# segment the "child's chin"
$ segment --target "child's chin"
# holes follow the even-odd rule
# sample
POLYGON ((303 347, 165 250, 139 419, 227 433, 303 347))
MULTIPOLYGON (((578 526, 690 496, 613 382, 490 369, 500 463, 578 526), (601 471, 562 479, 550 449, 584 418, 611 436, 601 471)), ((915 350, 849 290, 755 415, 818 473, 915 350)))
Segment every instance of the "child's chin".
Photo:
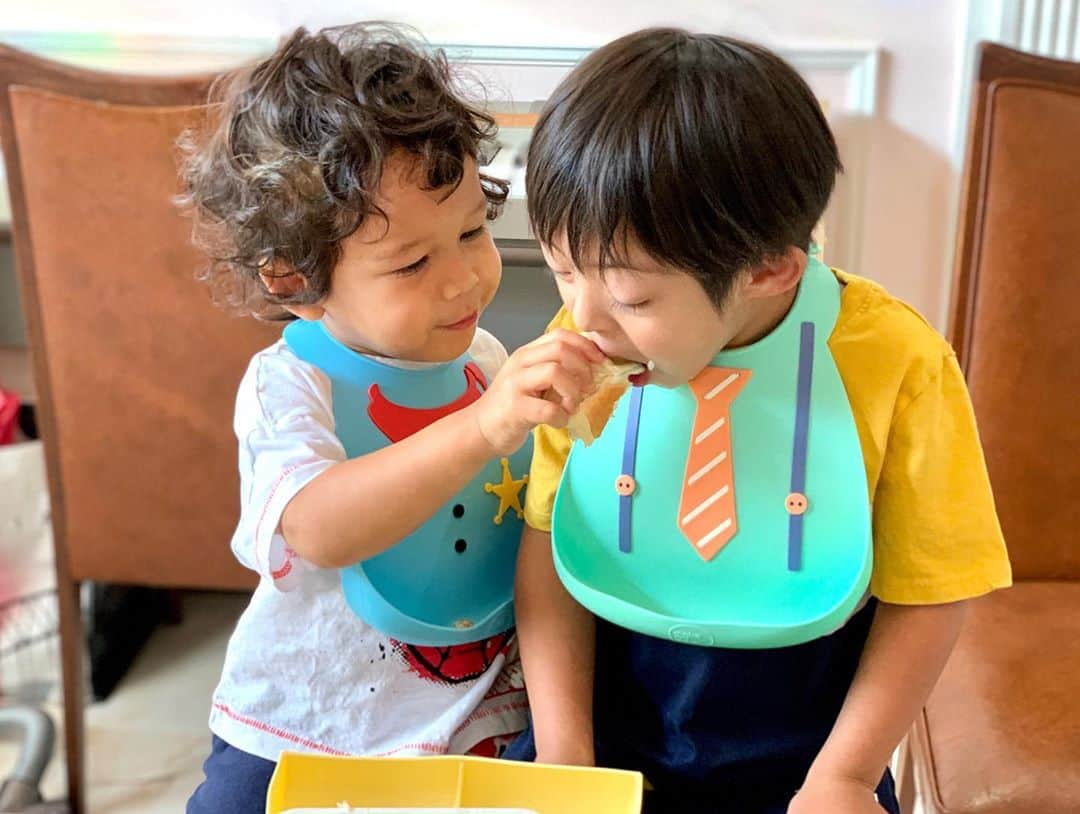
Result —
POLYGON ((687 379, 684 377, 675 376, 659 369, 655 369, 646 373, 648 377, 647 384, 664 388, 671 389, 687 384, 687 379))
POLYGON ((441 362, 450 362, 465 354, 472 346, 476 333, 476 328, 469 331, 455 331, 453 336, 449 336, 436 343, 429 349, 431 357, 428 361, 441 362))

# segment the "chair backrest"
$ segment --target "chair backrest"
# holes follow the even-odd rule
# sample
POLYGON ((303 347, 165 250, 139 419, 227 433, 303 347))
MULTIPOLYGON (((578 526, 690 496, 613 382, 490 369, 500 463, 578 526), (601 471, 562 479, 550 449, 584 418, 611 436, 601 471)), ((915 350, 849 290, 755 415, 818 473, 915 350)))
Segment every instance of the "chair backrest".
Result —
POLYGON ((156 78, 113 75, 64 66, 0 46, 0 136, 12 205, 15 254, 39 396, 40 424, 45 443, 59 567, 72 579, 189 587, 238 588, 254 585, 253 575, 237 565, 228 547, 239 509, 236 441, 230 424, 237 385, 251 354, 274 340, 277 329, 219 311, 194 276, 202 261, 190 242, 190 223, 171 203, 178 189, 176 137, 203 116, 210 77, 156 78))
POLYGON ((1080 64, 1037 57, 992 44, 981 44, 966 165, 955 279, 951 337, 967 376, 1015 574, 1018 579, 1080 579, 1080 384, 1080 64))

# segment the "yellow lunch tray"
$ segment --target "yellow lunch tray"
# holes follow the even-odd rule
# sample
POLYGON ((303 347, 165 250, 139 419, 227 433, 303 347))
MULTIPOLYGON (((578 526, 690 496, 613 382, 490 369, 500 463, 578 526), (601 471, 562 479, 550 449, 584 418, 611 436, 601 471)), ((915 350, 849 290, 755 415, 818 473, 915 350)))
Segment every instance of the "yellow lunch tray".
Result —
POLYGON ((366 757, 341 757, 283 752, 269 785, 266 814, 284 814, 292 809, 313 808, 335 809, 342 801, 355 808, 432 809, 515 809, 537 814, 640 814, 643 784, 642 774, 628 771, 537 764, 475 757, 447 756, 392 758, 366 757))

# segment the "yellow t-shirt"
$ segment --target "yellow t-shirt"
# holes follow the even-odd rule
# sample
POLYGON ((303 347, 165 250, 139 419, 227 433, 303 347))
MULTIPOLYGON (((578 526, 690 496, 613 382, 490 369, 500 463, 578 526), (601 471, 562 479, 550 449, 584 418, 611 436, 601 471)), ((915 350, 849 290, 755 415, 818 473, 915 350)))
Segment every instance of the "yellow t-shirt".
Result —
MULTIPOLYGON (((937 604, 969 598, 1011 585, 1011 571, 995 507, 968 393, 952 348, 921 316, 873 282, 836 271, 843 287, 840 313, 828 343, 850 401, 863 452, 872 509, 874 561, 870 590, 881 601, 899 604, 937 604)), ((525 509, 527 524, 540 531, 550 531, 554 497, 571 446, 567 431, 544 426, 537 429, 525 509)), ((575 329, 565 309, 557 315, 549 327, 575 329)))

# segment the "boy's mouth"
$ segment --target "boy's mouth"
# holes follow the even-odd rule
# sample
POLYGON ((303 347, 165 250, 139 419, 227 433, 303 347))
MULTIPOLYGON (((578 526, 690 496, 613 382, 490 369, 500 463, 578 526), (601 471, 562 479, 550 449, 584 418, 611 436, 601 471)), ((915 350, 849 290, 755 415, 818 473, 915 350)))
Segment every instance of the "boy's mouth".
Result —
POLYGON ((627 379, 632 386, 641 387, 648 384, 655 366, 652 361, 642 361, 609 355, 608 359, 617 364, 633 364, 644 365, 645 369, 638 373, 631 374, 627 379))
POLYGON ((474 327, 478 321, 479 311, 474 311, 464 318, 456 322, 439 326, 440 327, 447 330, 462 330, 474 327))
POLYGON ((618 365, 627 364, 637 364, 644 365, 646 369, 639 373, 635 373, 628 377, 629 383, 634 386, 643 386, 649 382, 653 370, 655 366, 653 362, 623 357, 609 352, 592 332, 584 332, 583 336, 593 341, 600 350, 606 356, 614 363, 618 365))

